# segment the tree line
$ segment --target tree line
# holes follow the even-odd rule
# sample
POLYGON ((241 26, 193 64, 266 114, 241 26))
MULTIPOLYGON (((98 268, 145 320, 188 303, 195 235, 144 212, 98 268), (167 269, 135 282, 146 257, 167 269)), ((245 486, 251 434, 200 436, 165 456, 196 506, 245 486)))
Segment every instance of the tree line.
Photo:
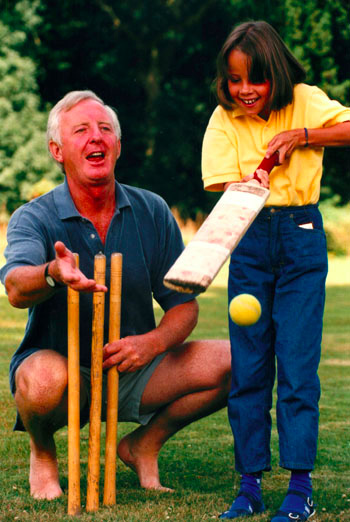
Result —
MULTIPOLYGON (((117 179, 122 182, 150 189, 160 194, 185 217, 195 217, 198 212, 208 212, 218 196, 203 191, 200 168, 202 138, 210 116, 216 104, 212 89, 216 65, 216 57, 225 38, 234 25, 249 19, 263 19, 273 25, 308 71, 308 83, 318 85, 332 97, 349 106, 350 94, 350 44, 348 0, 134 0, 130 2, 125 0, 0 0, 0 209, 8 214, 24 202, 62 180, 62 174, 48 156, 45 143, 45 129, 49 108, 71 89, 90 89, 117 110, 122 129, 122 154, 116 168, 117 179)), ((341 204, 350 200, 350 159, 349 148, 326 151, 322 197, 337 197, 341 204)))

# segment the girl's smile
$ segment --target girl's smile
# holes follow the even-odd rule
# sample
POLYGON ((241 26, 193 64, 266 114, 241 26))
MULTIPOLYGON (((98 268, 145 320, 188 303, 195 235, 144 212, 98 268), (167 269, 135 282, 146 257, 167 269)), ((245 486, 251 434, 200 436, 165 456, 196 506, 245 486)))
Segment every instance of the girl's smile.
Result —
POLYGON ((247 115, 251 116, 258 115, 265 119, 268 118, 270 111, 269 107, 270 89, 270 83, 267 79, 262 83, 252 83, 249 77, 249 57, 244 53, 237 49, 233 49, 229 54, 228 59, 228 71, 229 75, 228 82, 228 90, 233 101, 244 110, 247 115))

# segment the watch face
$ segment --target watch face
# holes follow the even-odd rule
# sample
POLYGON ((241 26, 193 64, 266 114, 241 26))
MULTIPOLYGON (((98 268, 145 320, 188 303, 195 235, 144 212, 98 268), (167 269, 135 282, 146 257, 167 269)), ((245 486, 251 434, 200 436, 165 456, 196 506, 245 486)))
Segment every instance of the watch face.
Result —
POLYGON ((46 281, 49 286, 53 288, 56 286, 54 279, 49 275, 46 276, 46 281))

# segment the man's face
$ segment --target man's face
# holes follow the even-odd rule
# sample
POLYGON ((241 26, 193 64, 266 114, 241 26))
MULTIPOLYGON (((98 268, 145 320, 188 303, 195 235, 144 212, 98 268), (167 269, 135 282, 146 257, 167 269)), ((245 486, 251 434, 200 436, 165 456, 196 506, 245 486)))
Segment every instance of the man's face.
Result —
POLYGON ((114 170, 115 164, 120 154, 120 141, 115 135, 110 117, 104 107, 93 99, 88 99, 80 102, 68 111, 60 114, 60 127, 61 145, 50 144, 51 151, 56 160, 62 163, 68 180, 76 186, 96 186, 114 181, 114 170))

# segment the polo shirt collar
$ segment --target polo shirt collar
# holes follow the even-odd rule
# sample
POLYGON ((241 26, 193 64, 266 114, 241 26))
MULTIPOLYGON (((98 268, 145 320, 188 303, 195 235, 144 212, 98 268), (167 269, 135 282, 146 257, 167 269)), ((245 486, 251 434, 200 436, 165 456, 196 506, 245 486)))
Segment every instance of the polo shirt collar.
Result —
POLYGON ((231 112, 231 114, 233 118, 241 116, 245 116, 246 114, 243 109, 239 107, 235 107, 231 112))
MULTIPOLYGON (((68 219, 74 217, 80 217, 80 214, 76 208, 71 196, 66 178, 65 177, 64 183, 60 185, 54 189, 54 200, 59 218, 63 220, 68 219)), ((118 214, 123 207, 131 206, 131 204, 125 189, 124 190, 123 186, 116 181, 115 183, 117 198, 117 204, 115 214, 118 214)))
MULTIPOLYGON (((231 112, 231 117, 234 118, 242 117, 246 117, 246 113, 245 112, 242 108, 238 107, 234 107, 231 112)), ((249 117, 261 122, 266 123, 270 118, 273 111, 271 111, 269 116, 268 120, 266 120, 258 115, 250 116, 249 117)))

